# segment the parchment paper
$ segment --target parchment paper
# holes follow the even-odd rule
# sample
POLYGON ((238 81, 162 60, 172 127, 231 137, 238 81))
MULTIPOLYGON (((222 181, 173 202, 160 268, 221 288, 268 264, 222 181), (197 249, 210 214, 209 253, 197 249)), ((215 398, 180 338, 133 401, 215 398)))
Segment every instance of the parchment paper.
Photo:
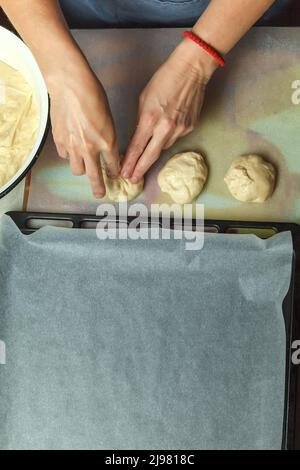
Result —
POLYGON ((186 251, 182 240, 135 241, 125 240, 97 240, 94 230, 80 230, 44 228, 30 237, 23 236, 8 217, 0 219, 0 339, 6 343, 6 365, 0 366, 0 449, 276 449, 281 448, 284 404, 286 338, 281 305, 289 287, 292 258, 292 241, 289 233, 281 233, 264 242, 252 235, 230 235, 206 234, 203 251, 186 251))

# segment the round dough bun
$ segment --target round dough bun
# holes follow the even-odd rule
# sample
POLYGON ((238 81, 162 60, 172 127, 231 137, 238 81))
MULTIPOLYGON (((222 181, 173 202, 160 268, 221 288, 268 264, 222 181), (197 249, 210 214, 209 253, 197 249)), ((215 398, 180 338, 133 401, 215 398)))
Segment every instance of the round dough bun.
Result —
POLYGON ((191 203, 202 191, 207 179, 208 174, 208 170, 203 156, 195 152, 185 152, 174 155, 161 170, 158 176, 158 184, 162 192, 167 193, 176 203, 183 204, 191 203))
POLYGON ((123 202, 130 201, 138 197, 142 193, 144 186, 144 178, 139 182, 135 184, 132 183, 128 180, 120 176, 113 179, 108 177, 105 170, 103 170, 104 180, 106 188, 106 194, 109 199, 114 202, 123 202))
POLYGON ((276 173, 274 166, 266 161, 261 157, 257 155, 250 155, 238 158, 232 163, 224 179, 232 195, 238 200, 244 202, 264 203, 273 193, 275 187, 276 173))

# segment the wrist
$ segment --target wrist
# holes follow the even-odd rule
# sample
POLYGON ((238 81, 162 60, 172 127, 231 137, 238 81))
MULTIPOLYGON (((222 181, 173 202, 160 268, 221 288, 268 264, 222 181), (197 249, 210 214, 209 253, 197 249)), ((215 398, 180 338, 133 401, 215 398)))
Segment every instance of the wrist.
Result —
POLYGON ((218 64, 215 59, 197 44, 190 40, 186 38, 176 47, 175 54, 188 65, 193 72, 198 76, 200 80, 209 81, 218 67, 218 64))
POLYGON ((66 58, 66 54, 62 55, 57 54, 56 56, 54 53, 55 61, 53 62, 48 62, 42 69, 43 74, 49 94, 61 87, 70 84, 75 81, 79 79, 88 69, 90 73, 90 68, 86 60, 79 49, 75 49, 67 52, 67 61, 66 58))

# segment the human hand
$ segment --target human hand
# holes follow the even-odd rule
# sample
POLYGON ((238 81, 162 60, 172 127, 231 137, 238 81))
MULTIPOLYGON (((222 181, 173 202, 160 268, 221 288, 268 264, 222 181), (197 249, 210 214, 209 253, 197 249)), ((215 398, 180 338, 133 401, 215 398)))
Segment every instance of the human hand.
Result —
POLYGON ((53 136, 59 156, 70 161, 70 166, 73 174, 78 175, 86 174, 89 178, 93 193, 96 198, 102 198, 106 192, 102 174, 100 158, 100 152, 105 162, 108 174, 112 177, 118 176, 120 159, 115 129, 106 94, 100 82, 89 67, 87 63, 81 62, 72 73, 65 73, 61 71, 56 76, 51 78, 48 88, 51 100, 51 116, 53 136))
POLYGON ((169 148, 181 137, 185 136, 193 130, 197 122, 203 103, 206 86, 217 66, 212 58, 195 44, 185 39, 155 74, 142 93, 139 101, 138 125, 129 146, 122 165, 121 176, 128 178, 134 183, 138 182, 159 157, 163 149, 169 148))

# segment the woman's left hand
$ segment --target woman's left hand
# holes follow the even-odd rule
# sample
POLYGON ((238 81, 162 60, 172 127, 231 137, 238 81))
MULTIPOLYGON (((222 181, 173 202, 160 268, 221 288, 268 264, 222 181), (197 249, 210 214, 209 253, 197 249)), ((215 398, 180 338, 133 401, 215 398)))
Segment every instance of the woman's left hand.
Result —
POLYGON ((124 178, 128 178, 133 182, 138 182, 159 157, 163 149, 169 148, 181 137, 185 136, 193 130, 197 122, 203 103, 206 86, 209 80, 217 66, 212 58, 198 46, 189 40, 184 40, 155 74, 142 93, 140 97, 137 127, 129 146, 123 162, 121 174, 124 178))

